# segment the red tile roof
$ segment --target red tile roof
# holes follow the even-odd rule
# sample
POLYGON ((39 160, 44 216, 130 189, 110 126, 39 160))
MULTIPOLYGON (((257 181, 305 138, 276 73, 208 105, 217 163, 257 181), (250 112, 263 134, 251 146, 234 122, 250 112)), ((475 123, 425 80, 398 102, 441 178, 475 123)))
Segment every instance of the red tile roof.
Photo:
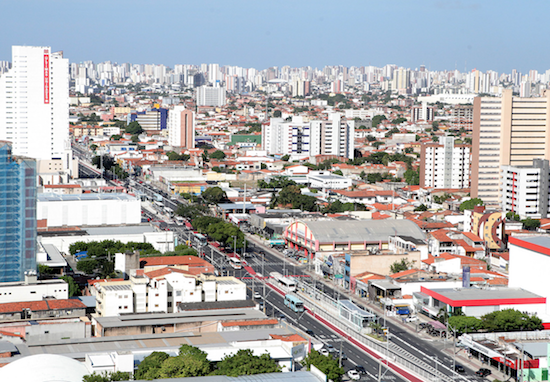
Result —
POLYGON ((46 311, 50 310, 73 309, 85 308, 86 306, 81 300, 75 299, 66 299, 58 300, 51 299, 45 300, 24 302, 4 303, 0 304, 0 313, 8 313, 21 312, 22 310, 29 309, 32 311, 46 311))

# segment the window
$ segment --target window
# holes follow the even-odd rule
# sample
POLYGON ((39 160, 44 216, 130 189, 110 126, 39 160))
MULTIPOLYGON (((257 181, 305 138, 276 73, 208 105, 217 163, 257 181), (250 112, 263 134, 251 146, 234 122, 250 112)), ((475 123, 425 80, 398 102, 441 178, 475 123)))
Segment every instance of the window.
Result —
POLYGON ((168 293, 168 297, 172 297, 172 293, 170 290, 168 293))
POLYGON ((157 293, 156 292, 155 297, 159 297, 159 294, 157 293))
POLYGON ((155 304, 155 307, 158 308, 160 306, 157 304, 155 304))

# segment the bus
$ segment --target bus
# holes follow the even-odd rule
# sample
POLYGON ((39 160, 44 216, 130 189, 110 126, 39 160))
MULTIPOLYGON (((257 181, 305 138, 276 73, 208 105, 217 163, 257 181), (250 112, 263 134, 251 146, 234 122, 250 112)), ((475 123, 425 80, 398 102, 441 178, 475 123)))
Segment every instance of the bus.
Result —
POLYGON ((207 244, 207 237, 199 233, 193 233, 193 242, 198 246, 206 246, 207 244))
POLYGON ((292 278, 286 277, 285 277, 278 272, 270 272, 271 279, 272 277, 276 283, 283 287, 288 291, 292 292, 296 291, 296 283, 292 278))
POLYGON ((229 259, 229 263, 232 268, 237 269, 242 269, 242 264, 241 260, 236 257, 230 257, 229 259))
POLYGON ((174 213, 173 209, 167 206, 164 206, 164 211, 167 215, 172 216, 174 215, 174 213))
POLYGON ((299 313, 304 312, 305 308, 304 307, 304 303, 296 295, 292 294, 286 294, 284 300, 284 304, 289 308, 295 312, 299 313))

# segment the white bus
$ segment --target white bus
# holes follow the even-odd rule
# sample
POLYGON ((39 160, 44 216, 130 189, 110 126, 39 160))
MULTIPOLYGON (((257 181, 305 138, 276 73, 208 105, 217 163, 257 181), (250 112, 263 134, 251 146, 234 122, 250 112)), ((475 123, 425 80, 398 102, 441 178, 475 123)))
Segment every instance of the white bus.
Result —
POLYGON ((270 272, 270 276, 273 278, 276 283, 283 287, 288 291, 292 291, 290 292, 296 291, 296 283, 292 278, 286 277, 285 277, 278 272, 270 272))
POLYGON ((231 257, 230 259, 229 257, 229 263, 232 268, 237 269, 242 269, 242 264, 241 260, 235 257, 231 257))

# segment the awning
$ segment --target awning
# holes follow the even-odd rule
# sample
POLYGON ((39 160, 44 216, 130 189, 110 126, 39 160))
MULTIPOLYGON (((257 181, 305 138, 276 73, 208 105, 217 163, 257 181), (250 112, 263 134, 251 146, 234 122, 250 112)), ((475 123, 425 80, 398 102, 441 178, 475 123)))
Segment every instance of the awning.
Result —
POLYGON ((431 315, 436 316, 438 315, 439 311, 437 308, 432 307, 424 305, 421 306, 422 311, 426 312, 431 315))

